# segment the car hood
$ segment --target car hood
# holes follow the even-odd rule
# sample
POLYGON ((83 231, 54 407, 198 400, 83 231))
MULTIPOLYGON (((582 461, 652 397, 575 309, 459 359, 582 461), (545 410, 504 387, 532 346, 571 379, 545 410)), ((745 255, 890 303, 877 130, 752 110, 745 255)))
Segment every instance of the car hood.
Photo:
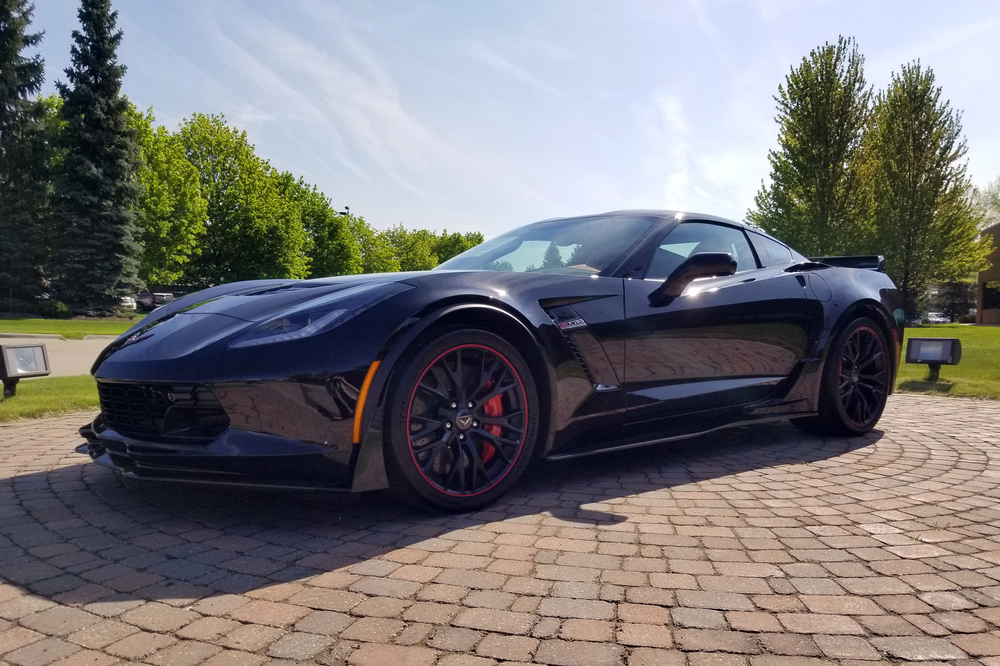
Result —
POLYGON ((307 280, 261 280, 233 283, 211 288, 188 295, 161 308, 124 334, 125 337, 154 322, 176 315, 194 315, 219 314, 249 322, 259 322, 278 315, 287 310, 295 308, 342 290, 367 284, 401 282, 420 273, 388 273, 345 276, 307 280))
POLYGON ((191 294, 162 307, 136 324, 113 342, 99 355, 92 369, 93 373, 113 356, 116 363, 121 364, 176 360, 194 355, 218 342, 237 335, 269 319, 346 289, 371 284, 403 283, 415 273, 392 273, 346 276, 308 280, 259 280, 222 285, 191 294))

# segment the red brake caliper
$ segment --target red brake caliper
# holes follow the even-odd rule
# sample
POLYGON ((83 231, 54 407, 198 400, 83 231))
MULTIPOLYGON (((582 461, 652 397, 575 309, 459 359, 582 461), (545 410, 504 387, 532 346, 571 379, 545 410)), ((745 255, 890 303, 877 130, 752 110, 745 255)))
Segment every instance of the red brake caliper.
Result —
MULTIPOLYGON (((502 398, 498 395, 493 398, 483 406, 483 411, 485 415, 491 418, 495 418, 502 415, 502 398)), ((487 441, 483 441, 481 455, 484 463, 488 462, 495 454, 495 447, 487 441)), ((496 436, 500 436, 502 429, 498 424, 490 424, 484 426, 484 430, 496 436)), ((493 384, 491 379, 487 386, 487 390, 493 384)))

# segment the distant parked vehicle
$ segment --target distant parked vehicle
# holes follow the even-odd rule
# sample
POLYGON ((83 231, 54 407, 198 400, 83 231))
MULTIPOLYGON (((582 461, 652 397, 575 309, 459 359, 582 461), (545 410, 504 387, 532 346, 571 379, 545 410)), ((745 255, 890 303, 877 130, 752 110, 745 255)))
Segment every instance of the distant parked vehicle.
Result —
POLYGON ((938 312, 928 312, 923 319, 924 323, 934 324, 945 323, 951 323, 951 319, 946 314, 938 312))
POLYGON ((133 311, 137 309, 137 303, 136 299, 128 296, 121 297, 122 308, 126 310, 131 310, 133 311))
POLYGON ((150 312, 162 305, 172 302, 175 296, 169 292, 157 292, 153 293, 147 292, 138 294, 136 300, 139 309, 146 312, 150 312))

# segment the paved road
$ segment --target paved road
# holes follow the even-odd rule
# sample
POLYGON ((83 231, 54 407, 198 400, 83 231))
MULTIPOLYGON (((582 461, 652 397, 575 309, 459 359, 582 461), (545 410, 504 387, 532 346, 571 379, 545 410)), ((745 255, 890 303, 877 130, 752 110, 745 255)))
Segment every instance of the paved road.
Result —
POLYGON ((89 374, 92 365, 99 354, 114 338, 109 336, 93 337, 81 340, 64 340, 57 338, 44 337, 22 338, 0 336, 0 344, 45 343, 51 371, 51 376, 69 376, 89 374))
POLYGON ((23 666, 53 663, 106 665, 117 660, 165 664, 251 665, 291 661, 328 664, 478 666, 510 661, 562 665, 696 666, 937 663, 999 665, 1000 654, 1000 402, 899 395, 892 398, 880 431, 855 440, 813 438, 783 424, 738 429, 687 443, 547 466, 490 509, 473 515, 447 516, 407 509, 382 496, 328 497, 124 487, 112 474, 69 454, 86 414, 4 426, 0 438, 7 453, 0 465, 0 580, 0 661, 23 666))

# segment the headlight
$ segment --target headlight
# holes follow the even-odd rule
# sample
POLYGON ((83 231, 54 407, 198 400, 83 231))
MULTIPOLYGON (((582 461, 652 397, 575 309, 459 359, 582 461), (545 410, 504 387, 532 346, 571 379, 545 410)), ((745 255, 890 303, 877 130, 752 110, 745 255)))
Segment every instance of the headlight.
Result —
POLYGON ((412 286, 396 282, 386 283, 371 283, 342 290, 302 305, 279 316, 265 321, 246 334, 229 344, 229 348, 241 348, 296 340, 323 333, 344 323, 389 298, 412 288, 412 286))

